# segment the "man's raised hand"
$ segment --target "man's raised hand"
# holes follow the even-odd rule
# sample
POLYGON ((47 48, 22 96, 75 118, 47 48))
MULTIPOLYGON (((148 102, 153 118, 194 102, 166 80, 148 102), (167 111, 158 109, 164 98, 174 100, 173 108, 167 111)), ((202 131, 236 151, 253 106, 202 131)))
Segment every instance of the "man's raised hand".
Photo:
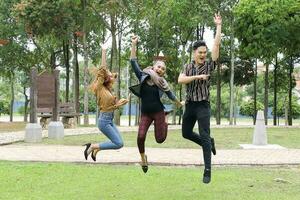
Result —
POLYGON ((133 35, 131 38, 132 44, 136 45, 138 41, 138 36, 137 35, 133 35))
POLYGON ((215 13, 214 20, 215 24, 217 25, 221 25, 222 23, 222 18, 219 12, 217 13, 215 13))
POLYGON ((102 44, 100 44, 100 45, 102 49, 103 50, 107 50, 108 48, 108 44, 104 43, 102 44))

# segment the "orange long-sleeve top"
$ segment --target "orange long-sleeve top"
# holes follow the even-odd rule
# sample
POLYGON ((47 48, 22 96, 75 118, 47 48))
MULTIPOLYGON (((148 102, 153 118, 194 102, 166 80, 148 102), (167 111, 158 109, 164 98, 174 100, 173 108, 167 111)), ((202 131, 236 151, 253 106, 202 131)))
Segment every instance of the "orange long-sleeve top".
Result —
POLYGON ((104 86, 104 81, 105 81, 104 77, 106 77, 107 71, 108 70, 104 68, 100 68, 97 73, 97 77, 94 82, 92 89, 95 94, 97 99, 97 103, 100 109, 100 112, 111 112, 118 108, 116 105, 117 101, 116 95, 115 97, 110 90, 111 89, 106 86, 104 86))
POLYGON ((116 96, 113 95, 109 89, 104 86, 99 90, 99 94, 97 94, 97 99, 98 105, 100 109, 101 112, 111 112, 117 109, 116 102, 117 101, 116 96))

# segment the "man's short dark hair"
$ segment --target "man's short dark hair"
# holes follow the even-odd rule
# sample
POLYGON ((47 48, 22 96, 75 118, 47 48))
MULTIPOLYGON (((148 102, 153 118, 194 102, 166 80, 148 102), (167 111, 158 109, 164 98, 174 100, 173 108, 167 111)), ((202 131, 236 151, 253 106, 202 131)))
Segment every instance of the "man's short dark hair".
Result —
POLYGON ((193 50, 195 50, 199 47, 201 46, 205 46, 207 49, 207 46, 205 42, 206 41, 200 40, 199 40, 193 43, 193 50))

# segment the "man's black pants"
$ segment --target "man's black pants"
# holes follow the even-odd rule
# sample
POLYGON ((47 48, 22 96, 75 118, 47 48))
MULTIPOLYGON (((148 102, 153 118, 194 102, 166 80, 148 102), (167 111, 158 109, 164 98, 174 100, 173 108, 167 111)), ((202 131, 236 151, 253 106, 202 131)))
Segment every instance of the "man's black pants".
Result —
POLYGON ((193 101, 188 101, 185 107, 186 108, 183 116, 182 131, 182 135, 183 137, 192 141, 196 143, 201 146, 202 145, 205 168, 207 169, 211 169, 211 150, 210 127, 210 105, 208 101, 201 101, 197 102, 193 101), (199 134, 194 132, 193 131, 196 121, 198 122, 199 134))

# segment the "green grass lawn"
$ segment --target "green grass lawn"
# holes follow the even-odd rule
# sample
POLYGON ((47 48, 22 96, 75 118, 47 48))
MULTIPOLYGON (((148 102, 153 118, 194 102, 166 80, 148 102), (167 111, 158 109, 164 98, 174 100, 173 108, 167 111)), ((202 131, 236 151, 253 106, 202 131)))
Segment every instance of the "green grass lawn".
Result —
MULTIPOLYGON (((252 142, 253 128, 211 128, 211 134, 215 137, 216 145, 218 149, 236 149, 240 148, 239 144, 251 144, 252 142)), ((300 148, 300 134, 299 128, 267 128, 268 136, 268 144, 278 144, 288 148, 300 148)), ((181 137, 181 130, 172 131, 174 130, 168 132, 168 136, 166 140, 163 144, 157 144, 155 141, 153 132, 151 131, 148 133, 146 141, 146 147, 174 148, 199 148, 197 145, 181 137)), ((96 143, 103 141, 108 139, 104 135, 99 132, 99 134, 95 134, 75 136, 66 136, 63 140, 43 139, 43 144, 51 144, 74 145, 81 145, 89 142, 96 143)), ((136 147, 136 132, 132 132, 128 133, 123 133, 122 135, 124 140, 125 146, 130 147, 136 147)))
POLYGON ((212 199, 231 200, 281 200, 285 199, 294 200, 300 199, 300 167, 289 168, 285 167, 275 168, 249 167, 250 168, 214 168, 212 182, 206 185, 201 182, 203 168, 189 167, 164 167, 152 166, 149 170, 147 174, 143 173, 139 166, 113 166, 94 164, 74 164, 52 163, 38 163, 6 162, 0 161, 0 168, 1 185, 0 190, 0 199, 33 200, 37 199, 56 200, 81 200, 85 199, 96 200, 195 200, 204 199, 208 200, 212 199))

